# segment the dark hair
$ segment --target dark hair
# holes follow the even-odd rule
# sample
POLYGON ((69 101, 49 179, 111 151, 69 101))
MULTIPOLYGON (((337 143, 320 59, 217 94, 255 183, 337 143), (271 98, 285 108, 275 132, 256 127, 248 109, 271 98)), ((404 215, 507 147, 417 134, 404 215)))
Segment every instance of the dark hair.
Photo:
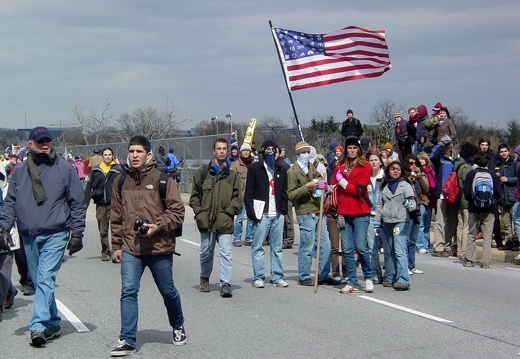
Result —
POLYGON ((113 152, 112 148, 108 147, 104 147, 101 151, 101 153, 102 155, 104 151, 108 150, 113 154, 111 155, 115 156, 114 151, 113 152))
POLYGON ((459 153, 461 157, 466 159, 470 158, 474 156, 479 152, 479 148, 474 144, 470 142, 464 142, 461 146, 459 153))
POLYGON ((488 143, 488 144, 491 148, 491 142, 489 138, 481 138, 480 140, 479 138, 478 145, 479 145, 483 143, 484 142, 488 143))
POLYGON ((143 147, 147 153, 151 151, 151 146, 150 142, 146 137, 142 136, 133 136, 129 141, 129 143, 128 148, 133 145, 139 145, 143 147))
POLYGON ((229 146, 229 144, 227 140, 223 138, 217 138, 214 142, 213 149, 215 149, 217 143, 225 143, 228 148, 229 146))
POLYGON ((404 174, 403 165, 400 161, 391 161, 393 162, 389 163, 385 169, 385 176, 383 181, 381 185, 381 189, 382 189, 387 185, 388 181, 390 178, 389 174, 390 170, 394 165, 398 165, 400 167, 401 171, 401 177, 399 178, 403 178, 404 174))
POLYGON ((451 118, 449 111, 446 107, 441 107, 439 111, 439 112, 442 111, 446 112, 448 118, 451 118))
POLYGON ((506 148, 509 152, 510 150, 510 149, 508 145, 504 143, 503 143, 498 146, 498 150, 496 151, 500 152, 501 149, 506 148))
POLYGON ((487 152, 479 151, 476 155, 474 161, 475 164, 480 167, 487 167, 490 159, 490 155, 489 152, 487 152))

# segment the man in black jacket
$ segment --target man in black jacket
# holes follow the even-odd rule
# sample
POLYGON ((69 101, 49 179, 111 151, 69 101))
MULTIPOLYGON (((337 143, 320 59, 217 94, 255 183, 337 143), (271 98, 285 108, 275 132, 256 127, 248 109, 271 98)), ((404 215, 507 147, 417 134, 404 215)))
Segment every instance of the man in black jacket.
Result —
POLYGON ((283 251, 282 244, 284 217, 287 213, 288 207, 287 182, 287 170, 275 161, 275 155, 277 146, 273 141, 267 140, 262 144, 261 151, 263 158, 250 166, 247 175, 246 188, 244 196, 244 203, 248 218, 253 221, 253 230, 254 236, 251 251, 254 275, 252 280, 254 288, 263 288, 265 279, 265 266, 263 242, 269 235, 271 271, 270 283, 278 287, 285 287, 289 285, 283 280, 284 274, 282 264, 283 251))
POLYGON ((347 119, 343 122, 341 130, 341 133, 345 138, 352 135, 357 137, 360 138, 363 133, 363 129, 361 123, 358 119, 353 117, 353 112, 351 109, 347 110, 347 119))

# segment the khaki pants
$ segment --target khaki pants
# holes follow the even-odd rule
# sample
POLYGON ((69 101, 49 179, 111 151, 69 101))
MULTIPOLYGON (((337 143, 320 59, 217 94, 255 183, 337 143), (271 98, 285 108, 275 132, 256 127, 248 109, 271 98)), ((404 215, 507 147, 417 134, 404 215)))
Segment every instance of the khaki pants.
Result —
POLYGON ((492 257, 491 252, 491 245, 494 221, 495 217, 493 213, 469 213, 469 227, 465 259, 474 263, 478 260, 475 239, 480 226, 483 238, 483 255, 480 261, 482 265, 490 265, 492 257))
POLYGON ((498 207, 499 212, 499 216, 501 235, 502 236, 503 244, 508 243, 512 243, 514 234, 513 227, 514 223, 513 222, 513 211, 514 205, 507 205, 503 206, 498 207))
POLYGON ((464 258, 466 253, 467 239, 469 227, 468 219, 469 215, 467 207, 466 209, 458 208, 457 227, 456 235, 457 247, 457 252, 456 254, 458 258, 464 258))
POLYGON ((96 218, 98 222, 98 228, 100 236, 101 246, 101 254, 110 254, 110 248, 108 236, 110 215, 110 206, 102 205, 96 205, 96 218))
POLYGON ((451 244, 453 240, 453 236, 455 235, 458 208, 458 204, 450 205, 446 204, 445 200, 437 199, 437 208, 436 219, 433 234, 433 242, 432 247, 435 252, 446 251, 451 251, 451 244))

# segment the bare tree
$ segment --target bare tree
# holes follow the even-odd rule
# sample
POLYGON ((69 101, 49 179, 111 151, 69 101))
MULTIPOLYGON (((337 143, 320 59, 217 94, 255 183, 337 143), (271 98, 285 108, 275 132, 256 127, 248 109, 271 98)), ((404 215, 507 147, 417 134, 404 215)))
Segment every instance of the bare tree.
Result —
POLYGON ((76 105, 73 110, 74 115, 78 123, 82 133, 85 144, 89 144, 91 138, 93 138, 94 144, 100 143, 100 140, 105 133, 110 121, 114 116, 110 107, 111 105, 109 99, 107 99, 99 116, 93 108, 86 113, 85 109, 79 105, 76 105))
POLYGON ((164 108, 160 110, 150 107, 145 109, 137 108, 131 115, 127 113, 122 114, 117 121, 119 126, 121 140, 126 141, 132 137, 138 135, 144 136, 151 140, 172 137, 177 133, 179 124, 187 120, 178 121, 174 120, 174 105, 169 102, 166 97, 164 108))
POLYGON ((396 112, 403 113, 407 107, 401 104, 397 105, 393 100, 387 99, 377 103, 372 112, 370 116, 370 120, 374 123, 382 128, 382 131, 378 131, 378 136, 382 138, 386 136, 387 141, 391 141, 392 138, 393 140, 395 122, 394 117, 396 112))

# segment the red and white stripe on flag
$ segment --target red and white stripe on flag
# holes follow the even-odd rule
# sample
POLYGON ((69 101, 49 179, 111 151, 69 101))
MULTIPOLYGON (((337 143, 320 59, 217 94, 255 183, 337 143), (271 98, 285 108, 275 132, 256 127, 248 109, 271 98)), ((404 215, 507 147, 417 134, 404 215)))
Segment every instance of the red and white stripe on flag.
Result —
POLYGON ((290 91, 326 85, 344 81, 355 80, 380 76, 391 68, 388 48, 386 43, 384 30, 370 30, 354 26, 348 26, 343 29, 324 34, 309 34, 278 28, 272 29, 282 60, 285 74, 290 91))

